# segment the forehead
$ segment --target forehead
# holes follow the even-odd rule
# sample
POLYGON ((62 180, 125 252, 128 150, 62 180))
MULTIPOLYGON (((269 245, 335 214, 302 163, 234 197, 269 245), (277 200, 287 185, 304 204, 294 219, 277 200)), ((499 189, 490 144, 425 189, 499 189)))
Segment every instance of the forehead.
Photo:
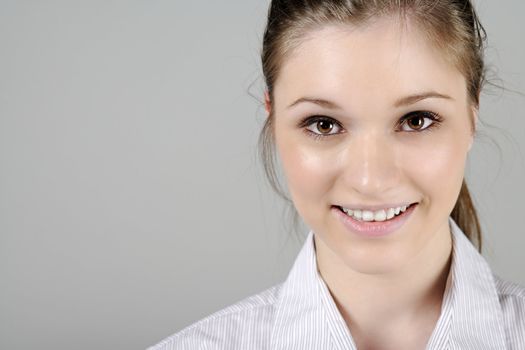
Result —
POLYGON ((332 25, 310 32, 293 52, 284 61, 275 85, 274 95, 276 102, 288 100, 309 95, 329 97, 355 104, 356 101, 380 101, 387 103, 397 100, 401 96, 423 91, 436 91, 450 95, 460 100, 466 99, 467 93, 465 77, 439 51, 425 40, 424 34, 414 26, 389 19, 383 19, 368 25, 356 27, 346 25, 332 25))

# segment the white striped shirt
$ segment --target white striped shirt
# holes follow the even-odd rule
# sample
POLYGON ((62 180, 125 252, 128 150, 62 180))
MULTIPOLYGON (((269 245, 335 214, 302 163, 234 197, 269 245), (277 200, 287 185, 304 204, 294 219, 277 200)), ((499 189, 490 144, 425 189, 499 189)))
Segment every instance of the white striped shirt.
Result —
MULTIPOLYGON (((292 349, 334 349, 343 350, 356 348, 349 330, 317 269, 313 232, 310 232, 285 282, 268 289, 221 310, 187 327, 147 350, 240 349, 244 350, 267 349, 277 350, 292 349)), ((502 280, 493 274, 484 258, 480 255, 453 220, 449 219, 453 240, 453 251, 451 269, 444 296, 440 317, 427 345, 427 349, 486 349, 503 350, 525 349, 525 288, 502 280)))

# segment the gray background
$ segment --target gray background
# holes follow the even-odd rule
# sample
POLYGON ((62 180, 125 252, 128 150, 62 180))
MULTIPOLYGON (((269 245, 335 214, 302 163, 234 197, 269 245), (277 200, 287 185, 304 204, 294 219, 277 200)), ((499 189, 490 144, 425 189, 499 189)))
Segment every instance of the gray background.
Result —
MULTIPOLYGON (((256 154, 256 141, 265 113, 259 101, 263 90, 258 55, 268 1, 255 0, 217 1, 12 1, 0 0, 0 349, 143 349, 204 316, 283 280, 301 245, 283 225, 282 204, 265 183, 256 154)), ((468 175, 485 231, 485 255, 500 276, 525 284, 523 215, 525 190, 525 97, 491 88, 483 97, 481 119, 501 129, 482 128, 469 162, 468 175)), ((480 15, 490 36, 488 59, 508 88, 525 91, 524 1, 478 1, 480 15)))

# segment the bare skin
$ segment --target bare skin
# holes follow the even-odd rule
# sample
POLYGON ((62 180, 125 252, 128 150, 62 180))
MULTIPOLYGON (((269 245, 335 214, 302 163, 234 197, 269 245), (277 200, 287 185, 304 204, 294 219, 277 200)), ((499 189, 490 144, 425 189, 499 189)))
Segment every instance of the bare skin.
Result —
MULTIPOLYGON (((323 278, 327 284, 339 310, 349 328, 358 349, 378 350, 397 349, 424 349, 435 327, 440 315, 443 296, 450 267, 450 240, 438 243, 446 245, 439 250, 444 252, 444 256, 440 256, 434 261, 425 261, 425 252, 418 257, 422 264, 412 264, 395 276, 371 275, 363 275, 350 270, 338 261, 334 261, 332 265, 328 261, 334 257, 318 257, 318 267, 323 278), (324 265, 339 266, 339 270, 324 265), (350 276, 344 280, 338 276, 350 276), (354 287, 359 282, 359 288, 354 287)), ((327 250, 322 248, 317 250, 319 255, 327 250)), ((433 248, 441 248, 434 245, 429 245, 433 248)))
POLYGON ((283 63, 273 93, 273 101, 266 95, 267 113, 274 112, 276 144, 294 205, 306 224, 314 231, 319 272, 326 283, 359 349, 378 350, 401 349, 424 349, 438 321, 450 266, 452 247, 448 218, 455 204, 463 181, 466 158, 472 144, 477 111, 468 98, 465 77, 421 37, 417 29, 409 24, 403 29, 394 20, 384 19, 365 27, 335 26, 325 27, 312 32, 283 63), (379 206, 388 203, 417 203, 417 207, 404 225, 392 234, 379 238, 364 237, 348 230, 334 213, 334 205, 379 206), (414 129, 403 117, 415 111, 431 111, 439 116, 438 122, 422 116, 420 128, 414 129), (331 118, 320 130, 319 122, 303 123, 313 116, 322 116, 331 118))

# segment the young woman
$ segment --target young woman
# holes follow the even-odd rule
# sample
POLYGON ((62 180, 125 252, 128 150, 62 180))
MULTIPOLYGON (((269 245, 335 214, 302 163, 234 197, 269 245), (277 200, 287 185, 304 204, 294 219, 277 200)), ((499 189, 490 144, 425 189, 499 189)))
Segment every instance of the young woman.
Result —
POLYGON ((475 247, 481 248, 480 226, 464 178, 465 162, 475 136, 480 93, 484 82, 483 44, 484 32, 470 1, 444 0, 274 0, 271 4, 263 43, 262 62, 267 88, 265 98, 268 117, 261 134, 263 157, 270 179, 275 180, 272 162, 274 146, 281 160, 288 190, 295 208, 311 231, 286 281, 205 318, 150 349, 505 349, 525 349, 525 289, 496 277, 475 247))

